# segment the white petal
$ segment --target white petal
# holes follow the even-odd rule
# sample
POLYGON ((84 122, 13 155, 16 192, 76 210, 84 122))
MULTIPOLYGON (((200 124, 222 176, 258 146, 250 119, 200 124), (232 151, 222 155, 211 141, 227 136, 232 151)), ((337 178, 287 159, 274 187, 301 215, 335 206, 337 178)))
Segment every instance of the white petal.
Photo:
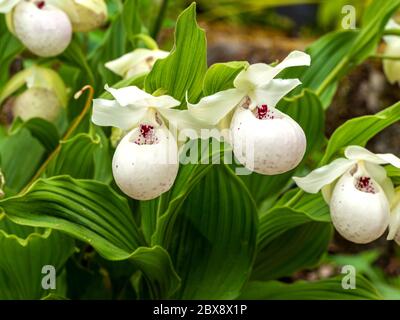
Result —
MULTIPOLYGON (((383 39, 384 39, 386 43, 391 44, 399 43, 400 42, 400 38, 398 36, 392 35, 387 35, 389 36, 384 36, 383 39)), ((390 19, 387 24, 385 28, 387 30, 392 29, 396 30, 400 30, 400 26, 394 19, 390 19)))
POLYGON ((259 105, 266 104, 270 107, 275 107, 278 102, 291 91, 302 83, 297 79, 289 79, 285 80, 279 79, 274 79, 268 83, 265 87, 254 90, 249 95, 253 103, 252 105, 259 105))
POLYGON ((139 107, 147 107, 142 103, 147 99, 151 99, 152 97, 151 95, 135 86, 130 86, 118 89, 113 88, 106 85, 105 90, 109 92, 117 101, 122 107, 130 105, 135 105, 139 107))
POLYGON ((150 107, 159 108, 172 108, 181 105, 179 101, 170 96, 166 95, 155 97, 140 89, 135 86, 131 86, 118 89, 116 89, 106 86, 105 88, 117 101, 122 107, 128 106, 132 106, 140 108, 146 108, 150 107))
POLYGON ((393 198, 395 193, 393 184, 390 178, 388 176, 387 178, 387 173, 385 169, 381 166, 373 163, 367 162, 365 162, 365 168, 369 175, 381 186, 387 197, 389 201, 390 202, 391 202, 393 198))
POLYGON ((136 126, 146 114, 147 110, 146 108, 142 108, 122 107, 118 102, 114 100, 98 99, 93 99, 93 107, 92 122, 100 126, 111 126, 119 128, 126 130, 130 129, 136 126))
POLYGON ((260 63, 251 65, 245 70, 241 71, 234 81, 234 86, 241 89, 246 90, 253 88, 267 85, 270 81, 282 71, 288 67, 301 66, 309 66, 311 62, 311 59, 309 55, 303 52, 299 51, 293 51, 280 63, 274 67, 264 64, 260 63))
POLYGON ((165 51, 159 50, 154 50, 139 48, 130 53, 124 55, 119 58, 109 62, 105 64, 106 68, 123 77, 131 77, 141 73, 150 71, 154 63, 158 59, 165 58, 170 53, 165 51))
POLYGON ((229 89, 217 93, 213 95, 204 97, 196 104, 190 104, 188 101, 188 109, 192 116, 200 121, 208 124, 215 125, 221 121, 230 111, 234 109, 245 96, 245 93, 239 90, 235 89, 229 89))
POLYGON ((336 180, 339 176, 343 175, 348 169, 356 163, 356 161, 342 158, 339 158, 327 165, 319 168, 313 171, 304 177, 293 177, 294 180, 299 187, 305 191, 309 193, 316 193, 323 187, 331 183, 336 180))
POLYGON ((400 169, 400 159, 392 154, 375 154, 364 148, 360 146, 350 146, 346 148, 345 153, 346 158, 354 160, 362 160, 370 162, 376 164, 390 164, 400 169))
POLYGON ((18 3, 22 1, 23 0, 1 0, 0 3, 0 13, 7 13, 11 11, 14 6, 18 4, 18 3))

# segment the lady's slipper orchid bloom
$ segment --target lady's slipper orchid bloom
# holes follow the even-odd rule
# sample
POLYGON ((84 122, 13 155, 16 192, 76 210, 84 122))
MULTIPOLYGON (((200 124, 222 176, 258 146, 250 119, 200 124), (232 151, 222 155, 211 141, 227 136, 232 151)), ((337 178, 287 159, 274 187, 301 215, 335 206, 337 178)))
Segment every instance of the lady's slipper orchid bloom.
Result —
POLYGON ((72 24, 73 30, 77 32, 88 32, 96 29, 101 26, 106 22, 108 17, 108 13, 107 6, 104 0, 45 0, 49 3, 57 7, 65 12, 68 16, 72 24))
POLYGON ((234 153, 238 160, 249 169, 258 173, 269 175, 278 174, 289 171, 298 165, 304 155, 306 147, 306 139, 302 128, 289 116, 274 108, 282 98, 301 83, 298 79, 274 79, 281 71, 289 67, 310 65, 310 56, 300 51, 294 51, 280 63, 274 67, 262 63, 250 65, 247 69, 240 72, 234 81, 234 88, 222 91, 210 96, 202 98, 198 104, 188 104, 188 108, 193 117, 205 123, 213 125, 224 123, 230 123, 230 138, 234 153), (233 112, 233 119, 229 120, 233 112))
POLYGON ((140 200, 147 200, 155 198, 170 189, 176 178, 179 166, 178 157, 178 148, 176 138, 167 127, 172 128, 179 120, 184 123, 185 111, 171 109, 182 104, 170 96, 166 95, 155 97, 133 86, 117 89, 110 88, 106 85, 106 89, 116 100, 95 99, 93 103, 93 110, 92 121, 96 124, 102 126, 113 126, 129 132, 119 143, 114 154, 112 167, 114 179, 121 190, 130 197, 140 200))
MULTIPOLYGON (((383 62, 383 69, 386 76, 388 80, 391 84, 398 83, 400 84, 400 60, 384 59, 383 62)), ((385 36, 383 40, 387 43, 384 53, 385 55, 393 57, 400 57, 400 36, 385 36)), ((394 20, 390 20, 387 25, 385 29, 394 29, 400 30, 400 25, 395 22, 394 20)))
POLYGON ((37 66, 33 66, 14 75, 7 83, 3 89, 0 96, 0 104, 25 85, 27 89, 13 98, 12 107, 12 112, 13 118, 20 118, 25 121, 34 118, 41 118, 53 123, 58 117, 67 104, 67 89, 62 79, 56 72, 51 69, 37 66))
POLYGON ((42 57, 50 57, 55 56, 63 52, 71 42, 72 36, 72 28, 71 23, 67 15, 61 10, 56 7, 49 4, 45 1, 22 1, 15 6, 12 12, 11 24, 12 31, 31 52, 42 57))
POLYGON ((106 68, 107 68, 125 79, 130 78, 149 72, 152 68, 155 62, 160 59, 166 58, 170 53, 165 51, 159 50, 154 50, 142 48, 139 48, 130 53, 126 54, 119 58, 115 60, 109 62, 105 64, 106 68))
POLYGON ((345 151, 345 158, 340 158, 327 165, 313 171, 305 177, 294 177, 295 182, 300 188, 309 193, 316 193, 322 189, 323 195, 330 207, 332 221, 337 231, 347 240, 357 243, 367 243, 375 240, 381 236, 388 226, 390 214, 390 204, 394 195, 394 187, 385 170, 381 165, 386 164, 391 164, 396 167, 400 168, 400 159, 392 154, 375 154, 359 146, 348 146, 345 151))

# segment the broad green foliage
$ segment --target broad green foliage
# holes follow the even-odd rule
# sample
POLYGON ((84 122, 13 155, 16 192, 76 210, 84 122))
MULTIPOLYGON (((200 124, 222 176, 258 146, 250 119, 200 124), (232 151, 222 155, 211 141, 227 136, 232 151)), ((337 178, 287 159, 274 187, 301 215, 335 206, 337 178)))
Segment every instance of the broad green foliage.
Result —
MULTIPOLYGON (((341 156, 344 148, 349 145, 364 145, 379 132, 400 120, 400 102, 375 114, 352 119, 340 126, 327 141, 324 134, 325 114, 340 83, 340 79, 375 52, 384 32, 387 21, 400 6, 400 1, 371 1, 358 29, 329 33, 313 43, 307 50, 312 59, 311 67, 294 67, 281 72, 276 78, 289 79, 298 78, 304 83, 279 102, 277 108, 291 117, 302 127, 307 138, 306 155, 298 167, 284 174, 267 177, 256 173, 240 176, 234 172, 240 165, 228 163, 225 155, 232 155, 231 145, 214 140, 192 140, 183 147, 180 160, 185 160, 190 152, 197 151, 196 163, 181 162, 178 175, 171 190, 150 201, 136 201, 122 195, 113 179, 111 165, 114 149, 110 142, 111 130, 90 123, 91 110, 85 114, 84 97, 74 100, 71 96, 85 85, 91 85, 95 91, 94 98, 113 99, 104 89, 105 83, 116 89, 134 85, 154 95, 170 95, 182 102, 178 109, 186 109, 186 101, 196 103, 203 97, 232 88, 235 77, 250 64, 244 61, 217 63, 207 67, 207 51, 206 34, 197 24, 195 2, 183 11, 176 20, 173 46, 162 48, 171 52, 169 56, 156 62, 151 71, 132 78, 123 80, 104 67, 105 63, 146 45, 142 38, 157 33, 164 14, 146 0, 126 0, 112 3, 109 25, 89 34, 76 34, 66 51, 59 57, 39 60, 29 57, 23 65, 42 64, 57 70, 69 87, 69 99, 66 114, 55 124, 36 118, 25 122, 16 118, 10 126, 0 125, 0 168, 6 182, 4 199, 0 199, 0 299, 59 299, 68 298, 209 299, 372 299, 389 298, 393 289, 367 267, 357 279, 357 290, 343 290, 340 277, 309 282, 299 281, 288 285, 278 280, 303 270, 318 267, 322 260, 339 265, 347 259, 327 257, 327 251, 333 232, 329 208, 320 194, 305 194, 294 186, 292 176, 301 175, 341 156), (41 269, 46 263, 57 268, 57 290, 43 290, 41 269), (78 118, 81 123, 71 131, 67 131, 78 118), (85 258, 89 268, 79 265, 85 258), (80 292, 81 281, 85 287, 80 292), (105 288, 107 280, 111 285, 105 288)), ((7 29, 2 15, 0 21, 0 95, 9 77, 9 64, 25 49, 7 29)), ((400 184, 400 170, 386 165, 386 169, 396 186, 400 184)))
POLYGON ((165 90, 165 92, 180 101, 185 101, 186 93, 190 102, 194 103, 200 97, 203 79, 207 68, 206 55, 206 41, 205 32, 197 26, 196 19, 196 6, 193 4, 181 14, 177 21, 175 35, 175 45, 171 53, 167 58, 157 61, 152 70, 145 80, 145 85, 146 91, 151 93, 159 89, 165 90))

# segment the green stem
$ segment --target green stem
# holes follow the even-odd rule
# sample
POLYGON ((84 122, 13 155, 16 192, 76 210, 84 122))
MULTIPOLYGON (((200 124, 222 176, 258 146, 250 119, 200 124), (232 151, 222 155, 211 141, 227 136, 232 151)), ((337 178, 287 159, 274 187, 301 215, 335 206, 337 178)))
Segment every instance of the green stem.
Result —
POLYGON ((400 36, 400 29, 388 29, 384 31, 384 35, 387 35, 400 36))
POLYGON ((295 205, 300 198, 304 195, 304 191, 300 189, 299 189, 297 193, 287 202, 286 202, 285 206, 290 207, 295 205))
POLYGON ((84 108, 74 121, 65 134, 61 140, 60 140, 58 145, 48 157, 44 163, 41 166, 33 177, 29 182, 23 189, 21 192, 22 193, 26 192, 29 188, 46 170, 48 166, 51 162, 58 154, 60 152, 62 143, 69 139, 73 133, 77 128, 84 118, 87 113, 90 109, 94 94, 94 90, 92 86, 87 85, 80 90, 75 96, 77 100, 84 91, 89 90, 89 94, 86 101, 84 108))
POLYGON ((161 4, 159 12, 156 20, 154 26, 153 30, 151 34, 151 35, 153 39, 157 40, 158 35, 162 27, 163 22, 165 17, 168 5, 169 0, 162 0, 162 4, 161 4))
POLYGON ((345 57, 334 69, 329 75, 322 83, 318 88, 315 93, 319 96, 323 93, 332 82, 335 81, 339 74, 346 65, 347 64, 350 62, 349 57, 345 57))
POLYGON ((381 54, 377 54, 376 55, 372 55, 368 58, 378 59, 387 60, 400 60, 400 56, 389 56, 381 54))

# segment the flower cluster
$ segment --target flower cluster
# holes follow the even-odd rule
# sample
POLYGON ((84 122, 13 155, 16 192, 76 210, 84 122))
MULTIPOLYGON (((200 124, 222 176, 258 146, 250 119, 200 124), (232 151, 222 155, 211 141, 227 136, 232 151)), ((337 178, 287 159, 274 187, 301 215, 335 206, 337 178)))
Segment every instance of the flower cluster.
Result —
POLYGON ((345 151, 345 158, 340 158, 327 165, 313 171, 303 178, 295 177, 293 178, 299 187, 309 193, 316 193, 321 190, 325 200, 329 204, 332 221, 337 231, 347 240, 357 243, 368 243, 377 239, 389 228, 388 240, 395 238, 400 239, 399 233, 400 229, 400 208, 399 204, 400 192, 395 192, 392 181, 387 175, 386 171, 381 165, 388 163, 400 169, 400 159, 392 154, 375 154, 359 146, 348 146, 345 151))
POLYGON ((0 2, 0 12, 7 13, 7 25, 11 32, 33 53, 42 57, 50 57, 55 56, 63 52, 68 46, 71 41, 73 31, 82 32, 90 31, 102 25, 107 20, 107 7, 104 0, 7 0, 0 2))
MULTIPOLYGON (((303 130, 293 119, 275 108, 278 102, 301 82, 297 79, 274 79, 281 71, 289 67, 310 65, 310 56, 300 51, 294 51, 285 59, 274 67, 262 63, 250 65, 239 73, 234 80, 234 88, 222 91, 210 96, 203 97, 196 105, 187 101, 188 110, 175 109, 182 103, 169 95, 154 96, 134 86, 117 89, 106 87, 107 91, 113 96, 114 100, 94 99, 92 120, 96 125, 117 127, 126 134, 116 148, 113 160, 113 173, 116 183, 124 193, 135 199, 144 200, 152 199, 169 190, 177 176, 179 165, 179 157, 177 135, 174 130, 181 132, 189 128, 198 132, 205 128, 228 129, 230 133, 226 138, 232 144, 234 155, 246 168, 259 173, 269 175, 279 174, 295 168, 303 158, 306 147, 306 139, 303 130)), ((131 77, 147 71, 151 68, 155 60, 164 58, 169 53, 139 49, 131 53, 107 64, 107 67, 124 77, 131 77)))

